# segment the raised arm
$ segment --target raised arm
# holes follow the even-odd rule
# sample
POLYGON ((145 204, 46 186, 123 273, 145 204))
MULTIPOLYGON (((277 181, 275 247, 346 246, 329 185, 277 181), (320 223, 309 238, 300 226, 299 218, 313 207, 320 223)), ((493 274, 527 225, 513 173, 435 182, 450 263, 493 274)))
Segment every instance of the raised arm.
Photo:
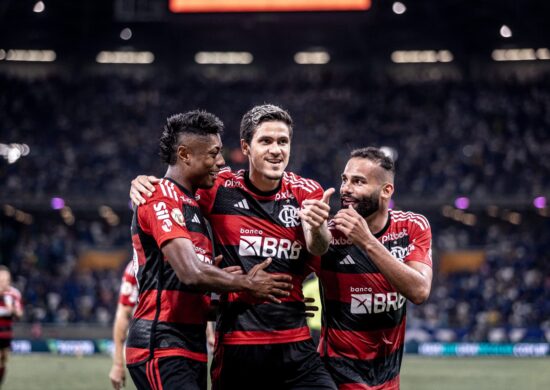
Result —
POLYGON ((335 192, 334 188, 330 188, 324 192, 321 200, 307 199, 302 202, 302 209, 298 212, 301 219, 307 248, 310 253, 316 256, 320 256, 326 253, 330 244, 331 236, 327 226, 327 220, 329 216, 330 210, 329 204, 331 195, 335 192))
MULTIPOLYGON (((384 276, 399 293, 414 303, 419 304, 423 303, 428 297, 431 289, 432 277, 432 270, 430 266, 420 261, 412 261, 402 262, 395 258, 371 232, 365 219, 358 214, 356 210, 351 207, 349 208, 340 210, 333 220, 336 228, 342 232, 353 241, 354 244, 358 246, 366 252, 384 276)), ((429 253, 431 242, 427 235, 422 245, 426 246, 425 251, 429 253)), ((420 241, 416 244, 420 245, 420 241)))

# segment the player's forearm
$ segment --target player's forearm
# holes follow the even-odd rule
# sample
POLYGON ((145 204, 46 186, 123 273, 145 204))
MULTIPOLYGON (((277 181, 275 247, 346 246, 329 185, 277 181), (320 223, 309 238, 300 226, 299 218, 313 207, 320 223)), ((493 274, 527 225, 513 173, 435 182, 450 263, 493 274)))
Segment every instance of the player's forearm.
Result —
POLYGON ((119 304, 117 311, 113 328, 113 342, 114 344, 113 361, 114 364, 124 365, 124 344, 127 337, 127 333, 129 325, 129 310, 131 313, 131 308, 123 305, 119 304))
POLYGON ((427 276, 415 269, 397 260, 378 240, 374 239, 364 244, 362 249, 366 251, 369 257, 375 264, 384 276, 399 293, 415 304, 422 304, 428 297, 430 289, 430 282, 427 276))
POLYGON ((320 256, 325 254, 328 250, 332 236, 328 229, 326 221, 321 227, 317 228, 312 228, 308 226, 304 226, 304 234, 308 251, 310 253, 316 256, 320 256))
POLYGON ((218 292, 221 293, 248 290, 253 289, 250 281, 246 276, 230 274, 216 267, 201 263, 200 270, 195 275, 194 285, 202 290, 218 292))

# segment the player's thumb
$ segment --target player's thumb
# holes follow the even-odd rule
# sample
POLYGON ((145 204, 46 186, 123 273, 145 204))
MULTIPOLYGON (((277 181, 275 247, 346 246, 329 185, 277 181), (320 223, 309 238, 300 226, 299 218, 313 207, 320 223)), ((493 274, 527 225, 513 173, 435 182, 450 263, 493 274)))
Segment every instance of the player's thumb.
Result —
POLYGON ((254 277, 257 273, 258 271, 263 270, 268 267, 271 262, 272 262, 272 258, 270 257, 258 264, 253 267, 248 274, 249 276, 254 277))
POLYGON ((330 197, 334 194, 335 190, 334 188, 330 188, 325 191, 324 191, 323 195, 322 200, 324 203, 329 204, 330 202, 330 197))

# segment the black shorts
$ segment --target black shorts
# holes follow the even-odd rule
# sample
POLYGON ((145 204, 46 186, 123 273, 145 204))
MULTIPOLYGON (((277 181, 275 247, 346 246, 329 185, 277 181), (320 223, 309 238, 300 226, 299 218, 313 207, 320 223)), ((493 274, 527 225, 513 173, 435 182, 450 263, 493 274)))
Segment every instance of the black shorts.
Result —
POLYGON ((211 373, 213 390, 303 390, 321 389, 328 390, 336 390, 336 386, 324 366, 311 339, 292 343, 257 345, 218 345, 214 354, 211 373))
POLYGON ((152 359, 140 365, 133 365, 128 367, 130 374, 135 385, 138 390, 206 390, 207 386, 207 364, 205 363, 181 357, 167 357, 152 359))
POLYGON ((12 339, 0 339, 0 349, 11 349, 11 345, 12 339))

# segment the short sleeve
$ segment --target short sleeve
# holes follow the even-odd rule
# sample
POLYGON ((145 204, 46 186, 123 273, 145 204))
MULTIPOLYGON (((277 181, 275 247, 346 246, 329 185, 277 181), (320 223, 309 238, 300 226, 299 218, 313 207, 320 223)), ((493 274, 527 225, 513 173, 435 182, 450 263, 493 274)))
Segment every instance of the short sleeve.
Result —
MULTIPOLYGON (((144 205, 140 205, 137 210, 138 214, 138 221, 142 230, 153 237, 160 248, 166 241, 176 238, 185 238, 190 239, 190 235, 185 223, 184 217, 180 206, 177 201, 170 197, 156 195, 144 205)), ((155 191, 155 194, 161 191, 155 191)))
POLYGON ((138 290, 137 281, 133 273, 133 268, 130 263, 126 268, 121 281, 121 285, 119 295, 119 303, 126 306, 134 306, 137 302, 138 294, 138 290))
POLYGON ((415 261, 421 262, 426 264, 432 267, 432 238, 431 229, 429 226, 423 229, 418 228, 411 232, 409 248, 409 254, 404 258, 404 262, 415 261))

